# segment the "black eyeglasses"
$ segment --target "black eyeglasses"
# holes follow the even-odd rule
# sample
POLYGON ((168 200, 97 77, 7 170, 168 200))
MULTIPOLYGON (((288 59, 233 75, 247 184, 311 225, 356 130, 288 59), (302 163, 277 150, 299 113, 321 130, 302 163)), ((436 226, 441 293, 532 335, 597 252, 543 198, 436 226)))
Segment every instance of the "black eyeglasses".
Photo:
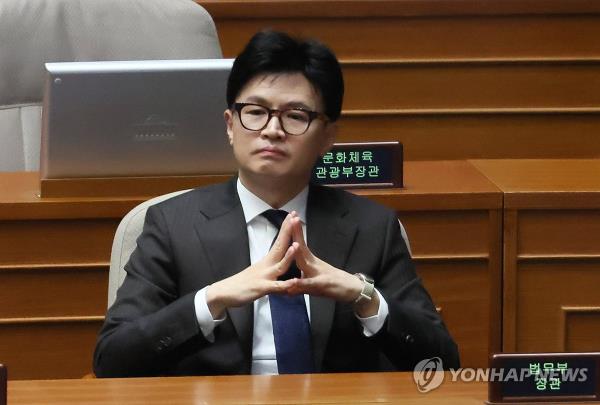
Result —
POLYGON ((323 113, 297 108, 284 109, 282 110, 270 109, 262 105, 250 103, 233 103, 233 109, 238 113, 242 126, 246 129, 252 131, 261 131, 267 126, 273 116, 277 117, 284 132, 291 135, 300 135, 305 133, 311 125, 312 121, 318 118, 328 121, 327 117, 323 113))

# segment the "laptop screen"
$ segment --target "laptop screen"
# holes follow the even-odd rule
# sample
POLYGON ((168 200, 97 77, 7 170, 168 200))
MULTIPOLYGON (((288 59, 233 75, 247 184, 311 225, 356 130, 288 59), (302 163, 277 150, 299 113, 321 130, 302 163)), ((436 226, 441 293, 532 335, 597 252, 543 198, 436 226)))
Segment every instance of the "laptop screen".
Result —
POLYGON ((47 74, 44 98, 41 163, 42 178, 61 178, 219 174, 233 174, 237 168, 227 137, 223 113, 226 108, 226 85, 233 59, 203 59, 197 60, 123 61, 46 63, 47 74))

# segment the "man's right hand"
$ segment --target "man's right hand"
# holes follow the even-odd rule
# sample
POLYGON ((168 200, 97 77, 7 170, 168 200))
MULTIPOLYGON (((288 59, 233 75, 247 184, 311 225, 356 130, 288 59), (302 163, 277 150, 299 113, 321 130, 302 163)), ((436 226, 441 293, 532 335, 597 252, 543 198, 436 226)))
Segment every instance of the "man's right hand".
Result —
POLYGON ((289 244, 292 236, 291 215, 288 214, 283 223, 278 236, 270 250, 264 258, 240 272, 230 277, 217 282, 209 286, 206 291, 206 300, 213 319, 221 319, 226 308, 242 306, 270 293, 285 293, 294 281, 293 279, 284 281, 277 280, 278 277, 286 273, 290 265, 294 260, 295 252, 298 248, 298 243, 289 244))

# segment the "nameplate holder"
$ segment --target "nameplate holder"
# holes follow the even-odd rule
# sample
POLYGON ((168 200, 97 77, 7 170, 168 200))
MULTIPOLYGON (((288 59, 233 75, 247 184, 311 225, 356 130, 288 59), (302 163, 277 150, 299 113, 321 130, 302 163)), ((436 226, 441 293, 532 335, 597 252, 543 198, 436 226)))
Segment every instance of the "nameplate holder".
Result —
POLYGON ((400 142, 394 141, 392 142, 339 143, 334 144, 331 150, 318 160, 313 170, 312 182, 324 185, 347 188, 380 188, 403 187, 403 147, 400 142))
POLYGON ((133 197, 142 196, 151 197, 179 190, 198 187, 226 181, 230 179, 233 174, 226 174, 222 175, 203 175, 124 177, 86 178, 40 179, 40 198, 78 198, 133 197))
POLYGON ((600 399, 600 353, 540 353, 496 354, 491 357, 487 404, 492 405, 503 404, 537 404, 542 405, 570 403, 598 403, 600 399))

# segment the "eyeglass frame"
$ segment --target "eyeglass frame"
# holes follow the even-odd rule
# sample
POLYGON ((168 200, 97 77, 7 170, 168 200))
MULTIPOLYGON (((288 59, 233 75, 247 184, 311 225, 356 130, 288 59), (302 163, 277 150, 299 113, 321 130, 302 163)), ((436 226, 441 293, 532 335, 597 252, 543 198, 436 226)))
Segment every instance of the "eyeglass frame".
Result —
POLYGON ((273 116, 277 117, 281 127, 285 133, 294 136, 302 135, 306 133, 315 119, 319 118, 326 122, 330 119, 323 113, 302 108, 272 109, 260 104, 252 103, 246 103, 236 102, 230 107, 237 112, 241 124, 247 131, 262 131, 268 126, 273 116), (241 117, 241 109, 248 105, 260 107, 266 109, 268 112, 268 117, 263 127, 256 129, 251 129, 245 126, 241 117), (306 128, 303 132, 295 134, 287 131, 281 119, 281 114, 289 111, 301 111, 308 114, 309 121, 306 128))

